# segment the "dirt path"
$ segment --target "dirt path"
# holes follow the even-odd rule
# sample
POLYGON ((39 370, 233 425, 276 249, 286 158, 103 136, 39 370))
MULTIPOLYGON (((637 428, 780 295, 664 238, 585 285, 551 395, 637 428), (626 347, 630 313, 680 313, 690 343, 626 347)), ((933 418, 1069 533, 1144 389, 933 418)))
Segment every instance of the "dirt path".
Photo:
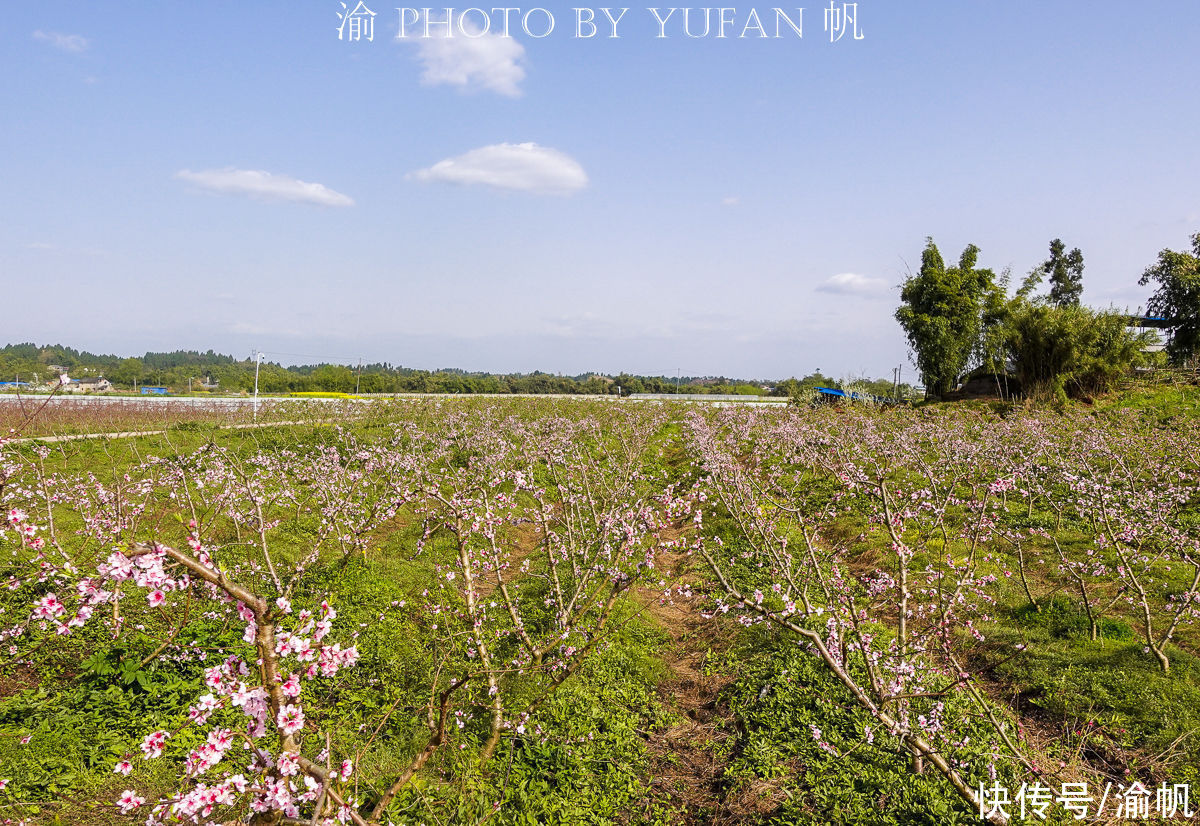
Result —
MULTIPOLYGON (((128 438, 161 435, 168 433, 167 428, 158 430, 140 431, 106 432, 68 435, 24 437, 8 440, 7 444, 15 444, 39 442, 44 443, 53 443, 95 439, 109 439, 128 438)), ((305 424, 299 421, 282 421, 280 422, 245 423, 238 424, 212 425, 218 429, 252 429, 281 426, 305 424)))
MULTIPOLYGON (((735 720, 720 695, 732 679, 723 675, 711 676, 704 673, 705 659, 709 652, 720 652, 731 640, 713 621, 702 618, 699 598, 675 596, 668 603, 661 591, 642 586, 633 596, 657 625, 671 637, 661 656, 672 675, 658 686, 660 700, 679 720, 667 729, 651 732, 646 743, 651 762, 648 792, 637 808, 648 812, 653 806, 670 812, 670 823, 686 826, 715 826, 734 822, 725 800, 728 784, 724 777, 727 760, 727 740, 735 734, 735 720)), ((660 555, 668 582, 678 582, 689 560, 682 554, 660 555)))

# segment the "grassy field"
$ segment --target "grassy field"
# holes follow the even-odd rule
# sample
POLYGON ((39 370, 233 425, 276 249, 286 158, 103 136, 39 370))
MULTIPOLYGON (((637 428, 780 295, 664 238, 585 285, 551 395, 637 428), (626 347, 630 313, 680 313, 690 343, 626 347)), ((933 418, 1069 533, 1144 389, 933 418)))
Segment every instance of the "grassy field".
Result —
MULTIPOLYGON (((79 584, 114 552, 146 541, 211 554, 213 568, 271 602, 285 594, 296 612, 258 617, 294 631, 301 609, 337 608, 329 639, 357 651, 354 667, 303 682, 304 724, 287 746, 269 719, 263 747, 276 756, 291 749, 318 763, 351 760, 354 772, 332 785, 358 817, 381 823, 643 824, 978 823, 979 813, 935 763, 942 756, 967 786, 1086 782, 1094 789, 1196 782, 1200 759, 1200 632, 1188 615, 1162 640, 1178 598, 1195 593, 1188 551, 1200 525, 1198 387, 1125 392, 1069 411, 934 405, 918 411, 720 409, 490 400, 392 402, 340 422, 326 410, 306 422, 239 431, 208 410, 183 419, 34 420, 32 434, 163 429, 148 437, 7 445, 3 461, 4 510, 19 509, 46 544, 36 549, 10 528, 0 540, 0 643, 6 651, 0 679, 0 822, 90 824, 143 822, 152 804, 229 775, 278 779, 277 770, 233 750, 217 768, 187 776, 186 762, 213 728, 245 729, 243 712, 225 703, 203 724, 188 723, 214 666, 239 656, 255 685, 255 652, 236 607, 195 578, 172 587, 159 605, 131 580, 111 586, 121 602, 97 604, 93 618, 60 634, 79 584), (1139 537, 1105 527, 1149 502, 1164 508, 1139 537), (1140 578, 1075 563, 1127 550, 1140 578), (1071 478, 1091 475, 1112 497, 1086 507, 1071 478), (144 759, 138 745, 153 731, 171 732, 161 759, 144 759), (31 609, 53 592, 69 609, 60 616, 30 620, 31 609), (149 801, 126 815, 113 802, 128 788, 149 801), (888 732, 877 711, 904 722, 888 732), (1168 668, 1149 650, 1147 627, 1168 668)), ((241 799, 201 816, 200 822, 229 822, 252 816, 241 799)), ((313 799, 285 818, 310 822, 313 799)), ((1050 822, 1073 820, 1056 804, 1050 822)))

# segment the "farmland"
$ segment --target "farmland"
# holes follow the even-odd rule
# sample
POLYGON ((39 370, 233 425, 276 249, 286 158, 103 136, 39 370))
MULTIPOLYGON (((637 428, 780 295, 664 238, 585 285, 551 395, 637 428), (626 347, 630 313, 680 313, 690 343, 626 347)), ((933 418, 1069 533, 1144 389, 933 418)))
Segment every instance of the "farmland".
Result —
MULTIPOLYGON (((162 431, 133 438, 4 444, 0 467, 5 527, 0 543, 0 821, 99 824, 131 822, 629 824, 959 823, 1021 819, 994 806, 997 791, 1087 784, 1096 799, 1141 785, 1150 791, 1200 781, 1200 424, 1194 387, 1067 407, 936 405, 915 409, 763 407, 516 399, 421 399, 265 407, 247 429, 247 409, 46 408, 46 419, 0 407, 18 437, 120 430, 162 431)), ((1073 821, 1060 800, 1043 812, 1052 823, 1073 821)))

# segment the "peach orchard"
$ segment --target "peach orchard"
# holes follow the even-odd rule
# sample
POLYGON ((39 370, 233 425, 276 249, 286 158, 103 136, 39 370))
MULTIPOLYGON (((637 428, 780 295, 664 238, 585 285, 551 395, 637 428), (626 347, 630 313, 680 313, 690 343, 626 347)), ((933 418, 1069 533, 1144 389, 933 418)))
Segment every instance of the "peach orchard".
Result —
MULTIPOLYGON (((312 428, 308 438, 263 439, 233 447, 214 439, 197 448, 113 465, 74 466, 61 445, 3 444, 0 490, 5 517, 0 573, 9 597, 0 630, 9 668, 36 671, 37 658, 86 634, 88 648, 123 640, 134 670, 171 666, 203 677, 185 709, 136 733, 110 767, 128 786, 105 802, 114 812, 145 823, 419 823, 432 799, 470 778, 477 805, 461 822, 483 822, 510 805, 506 781, 514 742, 550 737, 543 716, 547 701, 639 614, 626 609, 639 600, 675 604, 724 629, 769 624, 827 669, 862 716, 855 747, 904 753, 913 773, 936 773, 969 812, 980 813, 979 784, 998 778, 1048 778, 1053 770, 1024 742, 1013 712, 992 696, 971 647, 987 636, 1000 600, 1017 598, 1037 610, 1055 593, 1069 594, 1085 608, 1093 635, 1104 616, 1126 616, 1141 636, 1144 656, 1166 672, 1200 612, 1199 449, 1195 425, 1163 430, 1135 417, 893 410, 720 408, 577 402, 450 403, 414 401, 385 407, 366 424, 312 428), (392 575, 399 565, 421 573, 366 622, 347 625, 328 583, 349 569, 392 575), (411 652, 411 667, 384 668, 364 653, 392 646, 411 652), (148 767, 165 760, 177 779, 168 789, 148 767), (985 721, 987 738, 965 736, 966 718, 985 721)), ((0 802, 18 819, 25 801, 12 763, 0 766, 0 802)), ((814 743, 837 752, 819 727, 811 726, 814 743)))

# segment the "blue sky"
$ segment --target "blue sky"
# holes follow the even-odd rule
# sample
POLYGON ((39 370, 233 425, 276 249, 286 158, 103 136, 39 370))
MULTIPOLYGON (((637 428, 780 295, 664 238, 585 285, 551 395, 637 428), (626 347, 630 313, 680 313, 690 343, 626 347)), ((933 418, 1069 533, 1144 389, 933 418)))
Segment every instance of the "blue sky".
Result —
MULTIPOLYGON (((821 5, 803 6, 804 37, 687 38, 677 11, 662 37, 648 7, 630 7, 613 38, 576 39, 573 6, 549 4, 556 30, 544 39, 479 30, 479 17, 468 17, 464 36, 396 39, 400 12, 375 3, 374 41, 338 39, 340 2, 93 2, 8 3, 0 34, 0 262, 6 305, 3 338, 127 354, 192 347, 245 355, 256 346, 284 362, 342 359, 497 371, 606 372, 784 377, 812 371, 887 377, 898 363, 913 373, 893 315, 899 283, 931 234, 948 259, 975 242, 983 264, 1021 277, 1045 257, 1051 237, 1084 250, 1086 303, 1135 307, 1149 295, 1135 280, 1163 247, 1182 249, 1200 225, 1199 5, 1192 1, 989 3, 973 0, 866 0, 856 5, 861 38, 830 42, 821 5)), ((738 6, 728 33, 739 34, 753 8, 773 34, 773 5, 738 6)))

